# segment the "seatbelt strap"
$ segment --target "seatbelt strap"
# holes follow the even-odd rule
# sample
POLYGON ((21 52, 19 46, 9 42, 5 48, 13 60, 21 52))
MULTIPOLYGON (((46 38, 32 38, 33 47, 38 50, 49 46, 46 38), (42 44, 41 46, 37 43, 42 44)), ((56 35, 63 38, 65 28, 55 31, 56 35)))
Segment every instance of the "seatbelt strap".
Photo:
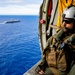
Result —
POLYGON ((53 73, 55 75, 60 75, 58 71, 54 68, 50 67, 50 69, 53 73))

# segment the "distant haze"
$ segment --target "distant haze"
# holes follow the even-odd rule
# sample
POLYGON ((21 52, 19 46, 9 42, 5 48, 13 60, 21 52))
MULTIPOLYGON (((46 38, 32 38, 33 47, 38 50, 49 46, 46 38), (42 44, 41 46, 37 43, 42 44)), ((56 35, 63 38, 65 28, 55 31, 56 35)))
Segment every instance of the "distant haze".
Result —
POLYGON ((43 0, 0 0, 0 15, 38 15, 40 6, 43 0))

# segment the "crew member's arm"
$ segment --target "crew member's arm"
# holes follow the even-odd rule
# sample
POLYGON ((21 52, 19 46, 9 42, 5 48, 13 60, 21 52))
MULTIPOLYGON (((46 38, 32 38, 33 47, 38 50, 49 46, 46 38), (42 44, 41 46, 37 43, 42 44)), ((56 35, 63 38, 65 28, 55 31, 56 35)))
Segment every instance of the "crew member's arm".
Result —
POLYGON ((44 73, 45 69, 47 66, 46 60, 45 57, 42 57, 41 62, 40 62, 35 70, 37 73, 42 74, 44 73))

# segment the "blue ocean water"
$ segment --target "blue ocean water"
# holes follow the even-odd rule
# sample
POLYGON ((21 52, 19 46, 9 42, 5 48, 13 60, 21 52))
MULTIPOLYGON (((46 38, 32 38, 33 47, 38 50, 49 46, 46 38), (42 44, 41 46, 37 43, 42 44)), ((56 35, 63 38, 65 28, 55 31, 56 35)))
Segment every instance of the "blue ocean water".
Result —
POLYGON ((21 75, 29 69, 40 60, 41 55, 39 43, 38 34, 38 16, 24 16, 26 15, 18 16, 14 16, 8 15, 10 16, 6 15, 7 16, 0 15, 0 23, 6 21, 6 20, 17 19, 15 20, 19 20, 22 22, 14 23, 4 24, 0 24, 0 75, 21 75))

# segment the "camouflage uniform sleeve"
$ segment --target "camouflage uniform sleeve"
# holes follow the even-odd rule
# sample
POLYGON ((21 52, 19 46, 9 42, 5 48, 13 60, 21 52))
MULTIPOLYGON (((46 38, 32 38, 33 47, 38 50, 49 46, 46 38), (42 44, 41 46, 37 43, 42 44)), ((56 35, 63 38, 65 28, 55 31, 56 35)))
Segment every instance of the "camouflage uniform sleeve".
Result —
POLYGON ((73 34, 64 42, 70 44, 71 44, 75 46, 75 34, 73 34))
POLYGON ((52 38, 51 36, 47 41, 46 46, 43 52, 43 55, 41 61, 38 65, 36 69, 37 74, 40 70, 46 71, 45 70, 48 66, 46 60, 45 52, 49 46, 50 44, 50 42, 52 38))
POLYGON ((49 38, 47 41, 45 49, 50 47, 50 46, 52 42, 52 38, 54 38, 58 41, 60 41, 61 40, 64 33, 65 32, 61 29, 59 32, 49 38))
POLYGON ((64 34, 64 32, 62 28, 59 32, 54 35, 55 39, 58 41, 60 41, 62 38, 64 34))
POLYGON ((75 34, 72 34, 66 41, 65 39, 65 43, 69 46, 71 47, 72 55, 74 61, 75 63, 75 34))
POLYGON ((49 38, 47 41, 45 49, 48 47, 50 47, 51 41, 53 37, 57 40, 60 40, 64 33, 63 29, 62 28, 59 32, 49 38))

